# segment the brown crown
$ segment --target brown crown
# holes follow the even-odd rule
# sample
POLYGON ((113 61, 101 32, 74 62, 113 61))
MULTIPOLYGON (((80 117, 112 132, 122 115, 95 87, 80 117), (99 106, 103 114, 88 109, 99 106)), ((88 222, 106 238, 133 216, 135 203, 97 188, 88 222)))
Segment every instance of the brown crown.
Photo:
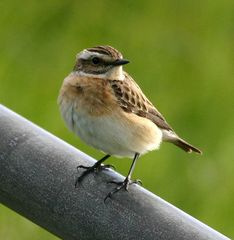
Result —
POLYGON ((114 48, 110 46, 95 46, 97 47, 88 48, 87 50, 91 52, 96 52, 102 54, 108 55, 115 59, 119 59, 122 58, 122 54, 117 50, 114 48))

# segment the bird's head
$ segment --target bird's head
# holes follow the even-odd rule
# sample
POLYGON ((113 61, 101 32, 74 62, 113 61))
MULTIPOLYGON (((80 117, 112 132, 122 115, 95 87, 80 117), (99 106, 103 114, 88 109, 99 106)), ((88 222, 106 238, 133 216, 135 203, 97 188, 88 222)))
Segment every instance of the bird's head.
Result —
POLYGON ((76 63, 74 67, 74 71, 87 76, 90 76, 98 78, 104 78, 116 80, 123 80, 124 76, 123 74, 122 65, 129 63, 129 61, 124 59, 123 58, 121 53, 112 47, 110 46, 96 46, 98 47, 88 48, 77 54, 76 63))

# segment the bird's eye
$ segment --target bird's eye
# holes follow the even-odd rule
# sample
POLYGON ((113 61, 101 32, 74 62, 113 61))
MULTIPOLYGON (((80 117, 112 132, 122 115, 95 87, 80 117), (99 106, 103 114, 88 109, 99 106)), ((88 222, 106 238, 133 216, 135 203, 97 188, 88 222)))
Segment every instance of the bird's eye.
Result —
POLYGON ((96 65, 97 64, 101 61, 100 60, 98 57, 95 57, 92 59, 92 63, 96 65))

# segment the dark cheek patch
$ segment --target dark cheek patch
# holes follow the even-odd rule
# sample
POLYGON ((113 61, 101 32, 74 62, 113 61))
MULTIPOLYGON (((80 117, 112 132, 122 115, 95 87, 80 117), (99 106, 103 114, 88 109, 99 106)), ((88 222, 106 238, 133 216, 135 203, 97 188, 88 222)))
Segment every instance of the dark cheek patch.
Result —
POLYGON ((101 74, 105 73, 111 69, 111 67, 110 63, 104 62, 101 58, 100 61, 98 64, 94 64, 91 59, 79 59, 79 60, 76 65, 74 69, 75 70, 79 70, 89 74, 101 74))

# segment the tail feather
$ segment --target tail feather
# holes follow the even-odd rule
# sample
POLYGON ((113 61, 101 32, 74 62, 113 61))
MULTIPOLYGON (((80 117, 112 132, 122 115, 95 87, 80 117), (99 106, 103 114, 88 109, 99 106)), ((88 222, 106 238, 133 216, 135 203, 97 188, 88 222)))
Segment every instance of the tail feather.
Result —
POLYGON ((195 147, 190 144, 184 140, 179 137, 174 131, 170 130, 162 130, 163 136, 163 140, 167 142, 170 142, 174 144, 185 151, 189 153, 194 152, 201 154, 202 154, 202 151, 195 147))
POLYGON ((172 143, 179 147, 185 151, 189 153, 194 152, 201 154, 202 154, 202 151, 188 143, 182 139, 180 138, 176 138, 178 139, 175 139, 172 143))

